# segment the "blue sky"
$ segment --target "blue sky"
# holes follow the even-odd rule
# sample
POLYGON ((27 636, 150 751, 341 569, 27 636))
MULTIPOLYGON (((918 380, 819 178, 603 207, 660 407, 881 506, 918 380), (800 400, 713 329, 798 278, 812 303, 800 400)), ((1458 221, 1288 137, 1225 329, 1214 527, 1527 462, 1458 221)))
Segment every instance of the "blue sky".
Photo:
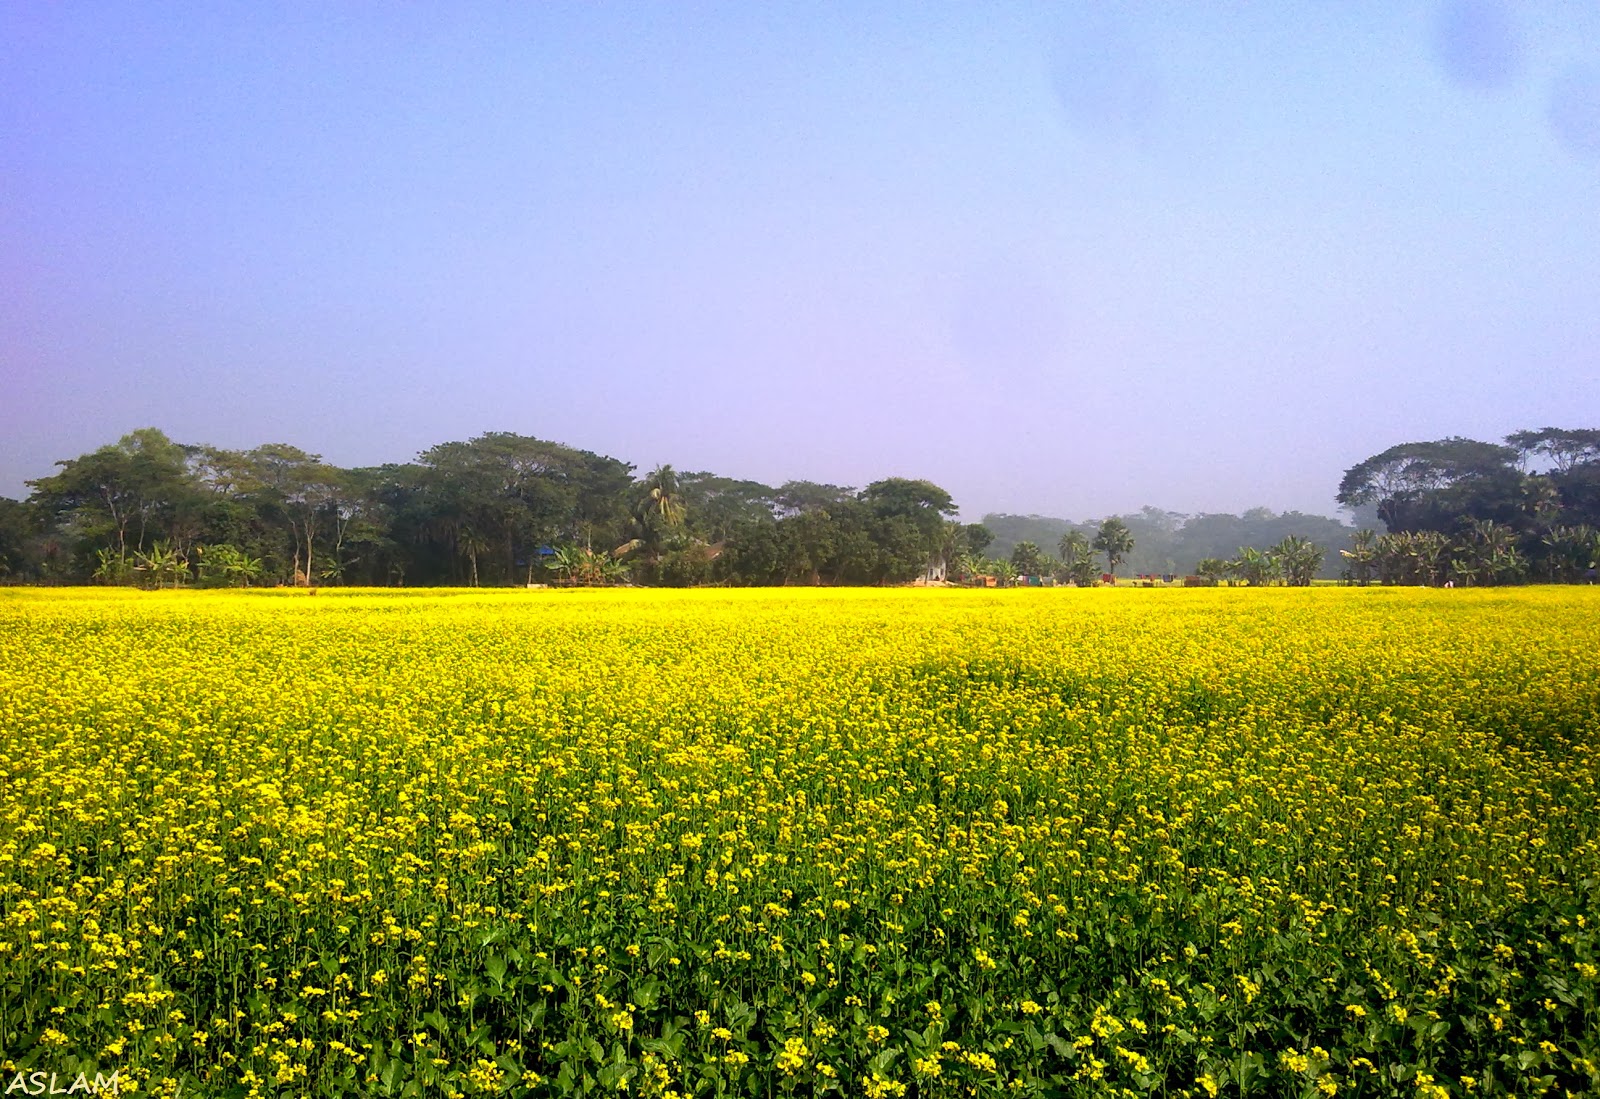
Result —
POLYGON ((968 516, 1000 510, 1089 517, 1151 504, 1188 512, 1266 506, 1328 512, 1342 470, 1394 442, 1461 434, 1493 439, 1520 427, 1600 425, 1600 5, 1576 2, 1286 2, 1070 4, 9 4, 0 9, 0 494, 24 495, 24 480, 141 425, 228 447, 287 441, 347 466, 406 460, 430 444, 498 429, 533 434, 624 458, 778 482, 792 477, 859 485, 886 475, 926 476, 950 489, 968 516))

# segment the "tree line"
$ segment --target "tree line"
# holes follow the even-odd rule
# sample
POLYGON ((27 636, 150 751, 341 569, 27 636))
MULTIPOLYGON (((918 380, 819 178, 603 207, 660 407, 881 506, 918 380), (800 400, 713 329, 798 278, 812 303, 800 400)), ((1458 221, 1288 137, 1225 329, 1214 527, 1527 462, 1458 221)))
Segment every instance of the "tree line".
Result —
MULTIPOLYGON (((969 557, 956 560, 957 579, 977 574, 988 574, 1004 586, 1023 576, 1049 576, 1058 581, 1085 587, 1115 577, 1117 570, 1139 545, 1134 533, 1122 516, 1103 519, 1092 533, 1070 526, 1059 538, 1056 557, 1029 539, 1016 542, 1008 558, 985 560, 969 557), (1101 555, 1107 572, 1099 573, 1101 555)), ((1291 586, 1309 586, 1325 563, 1327 548, 1299 535, 1289 535, 1270 547, 1239 546, 1237 556, 1201 558, 1192 572, 1182 576, 1186 583, 1216 584, 1224 581, 1259 586, 1281 583, 1291 586)), ((1176 572, 1139 573, 1142 576, 1160 575, 1166 582, 1178 579, 1176 572)))
POLYGON ((1398 444, 1346 470, 1337 497, 1344 506, 1371 509, 1386 529, 1360 531, 1344 556, 1347 576, 1356 583, 1455 584, 1485 585, 1534 581, 1555 583, 1593 581, 1600 554, 1600 429, 1546 428, 1513 432, 1498 444, 1460 437, 1398 444))
POLYGON ((1352 583, 1488 584, 1593 580, 1600 544, 1600 430, 1548 428, 1515 432, 1500 445, 1457 437, 1392 447, 1346 470, 1336 498, 1371 525, 1361 530, 1326 517, 1255 509, 1240 515, 1183 515, 1154 508, 1090 523, 992 513, 976 524, 957 523, 951 494, 924 479, 888 478, 857 489, 798 480, 780 486, 660 466, 639 477, 629 462, 503 431, 431 447, 410 462, 346 470, 282 442, 241 450, 178 443, 147 427, 90 453, 57 463, 57 473, 31 482, 26 501, 0 498, 0 578, 10 582, 230 586, 289 584, 433 585, 586 584, 898 584, 942 568, 951 579, 1048 575, 1066 583, 1093 584, 1104 571, 1196 575, 1206 580, 1301 584, 1335 571, 1352 583))
MULTIPOLYGON (((431 447, 412 462, 346 470, 289 444, 271 443, 243 450, 177 443, 155 428, 143 428, 85 455, 58 462, 56 474, 31 481, 27 501, 0 500, 0 577, 12 582, 135 584, 145 587, 287 585, 508 585, 532 583, 689 585, 900 584, 926 574, 968 581, 1046 575, 1081 586, 1099 582, 1102 567, 1113 575, 1143 543, 1163 548, 1174 517, 1147 508, 1142 515, 1062 528, 1057 559, 1024 539, 999 546, 987 525, 959 523, 950 493, 925 480, 886 478, 859 489, 795 480, 779 486, 660 466, 639 477, 630 463, 561 444, 501 431, 431 447)), ((1200 517, 1189 525, 1204 530, 1215 517, 1200 517)), ((1006 532, 1010 517, 989 517, 1006 532)))
MULTIPOLYGON (((1268 556, 1291 539, 1312 543, 1327 551, 1312 576, 1330 580, 1339 577, 1339 551, 1349 548, 1356 528, 1335 518, 1292 511, 1279 513, 1267 508, 1251 508, 1241 514, 1205 513, 1190 515, 1148 506, 1136 512, 1114 516, 1130 533, 1134 545, 1122 555, 1121 567, 1133 574, 1182 575, 1210 574, 1209 563, 1248 560, 1251 555, 1268 556)), ((981 523, 995 535, 990 553, 1007 558, 1020 542, 1059 549, 1063 537, 1075 533, 1092 542, 1105 520, 1076 521, 1042 516, 993 513, 984 515, 981 523)), ((1225 569, 1217 578, 1245 578, 1225 569)))
POLYGON ((631 463, 528 436, 499 432, 431 447, 409 463, 346 469, 282 442, 241 450, 177 443, 155 428, 144 428, 90 453, 57 463, 57 473, 32 481, 26 501, 0 500, 0 575, 13 582, 138 584, 143 586, 358 585, 507 585, 545 582, 662 584, 897 583, 920 576, 948 534, 956 508, 948 492, 926 481, 891 477, 859 489, 794 480, 778 487, 701 472, 679 473, 666 464, 637 477, 631 463))

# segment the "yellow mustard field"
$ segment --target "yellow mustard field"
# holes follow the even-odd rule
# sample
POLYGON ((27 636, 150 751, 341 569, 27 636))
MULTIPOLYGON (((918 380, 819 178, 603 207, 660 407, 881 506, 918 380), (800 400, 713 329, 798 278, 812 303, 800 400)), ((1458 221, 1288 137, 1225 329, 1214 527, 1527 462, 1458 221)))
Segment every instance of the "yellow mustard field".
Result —
POLYGON ((173 593, 0 591, 0 1094, 36 1094, 37 1083, 181 1096, 1221 1096, 1600 1095, 1600 588, 1501 591, 1358 589, 173 593))

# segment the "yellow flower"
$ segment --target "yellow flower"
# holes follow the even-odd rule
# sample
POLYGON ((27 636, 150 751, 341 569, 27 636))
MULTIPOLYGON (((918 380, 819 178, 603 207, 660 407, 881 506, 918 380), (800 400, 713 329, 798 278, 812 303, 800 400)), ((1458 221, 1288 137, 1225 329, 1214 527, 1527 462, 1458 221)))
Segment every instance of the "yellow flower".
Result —
MULTIPOLYGON (((1560 1060, 1554 992, 1514 989, 1592 989, 1597 967, 1582 949, 1581 881, 1600 876, 1600 799, 1588 693, 1600 630, 1591 592, 1548 585, 1444 592, 1391 587, 971 591, 922 589, 322 591, 318 593, 0 589, 0 775, 0 943, 0 966, 35 988, 71 987, 36 1024, 45 1051, 93 1053, 124 1068, 190 1053, 249 1092, 311 1093, 323 1062, 374 1072, 358 1034, 375 1018, 430 1019, 416 1061, 468 1095, 505 1088, 483 1064, 556 1064, 555 1048, 466 1050, 457 1039, 509 989, 569 1002, 634 1051, 627 1091, 663 1099, 684 1088, 648 1046, 674 1014, 696 1018, 725 1081, 749 1092, 839 1087, 881 1099, 940 1088, 1000 1093, 1010 1058, 1026 1083, 1030 1024, 1073 1045, 1065 1072, 1086 1095, 1129 1088, 1181 1029, 1195 1034, 1198 1066, 1226 1064, 1248 1049, 1201 1018, 1242 1018, 1286 987, 1322 979, 1316 957, 1357 958, 1343 1038, 1270 1056, 1319 1095, 1385 1070, 1353 1045, 1378 1011, 1389 1030, 1446 1017, 1462 986, 1454 958, 1494 959, 1485 1040, 1560 1060), (1083 986, 1081 1008, 1035 1000, 1034 974, 1074 970, 1095 944, 1136 924, 1151 934, 1144 973, 1083 986), (931 1045, 851 1076, 833 1050, 888 1050, 894 1033, 931 1031, 931 1045), (734 1035, 772 1024, 795 1036, 761 1055, 733 1049, 734 1035), (1484 930, 1507 910, 1535 912, 1534 923, 1505 944, 1484 930), (209 993, 240 975, 261 997, 225 1007, 209 993), (1270 954, 1288 983, 1274 988, 1247 968, 1270 954), (903 1000, 939 956, 954 970, 903 1000), (806 993, 781 1009, 767 1003, 774 988, 806 993)), ((480 555, 486 577, 509 579, 524 536, 506 527, 480 555)), ((311 514, 318 558, 346 514, 332 505, 311 514)), ((502 486, 515 496, 545 474, 520 471, 502 486)), ((1407 1093, 1483 1086, 1437 1078, 1407 1093)), ((1209 1096, 1226 1084, 1205 1073, 1191 1090, 1209 1096)))
POLYGON ((797 1038, 790 1038, 785 1041, 784 1049, 779 1053, 776 1059, 776 1065, 779 1070, 786 1075, 792 1075, 804 1064, 809 1052, 803 1041, 797 1038))

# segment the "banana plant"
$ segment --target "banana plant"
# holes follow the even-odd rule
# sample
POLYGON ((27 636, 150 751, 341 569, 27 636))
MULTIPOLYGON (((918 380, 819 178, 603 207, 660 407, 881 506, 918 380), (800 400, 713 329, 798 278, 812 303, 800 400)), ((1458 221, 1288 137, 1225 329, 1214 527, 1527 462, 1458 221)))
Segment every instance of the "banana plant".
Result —
POLYGON ((1516 533, 1513 528, 1490 519, 1482 519, 1470 522, 1465 533, 1462 547, 1473 562, 1474 570, 1486 583, 1495 584, 1510 582, 1519 578, 1524 570, 1524 562, 1516 541, 1516 533))
POLYGON ((1237 558, 1231 564, 1232 570, 1251 587, 1266 586, 1279 577, 1280 571, 1279 561, 1273 553, 1253 547, 1241 547, 1237 558))
POLYGON ((1341 550, 1340 555, 1348 562, 1345 572, 1346 578, 1359 586, 1366 586, 1370 583, 1377 566, 1378 556, 1375 531, 1368 529, 1356 530, 1351 539, 1351 549, 1341 550))
POLYGON ((97 567, 92 574, 93 579, 109 584, 124 584, 129 581, 132 565, 122 554, 106 546, 96 552, 97 567))
POLYGON ((1321 567, 1326 554, 1325 549, 1305 538, 1290 534, 1268 552, 1280 563, 1284 578, 1292 586, 1309 586, 1313 577, 1321 567))
POLYGON ((628 566, 615 556, 595 552, 590 549, 573 545, 557 547, 548 567, 558 575, 570 583, 585 586, 608 585, 626 582, 629 575, 628 566))
POLYGON ((188 561, 165 541, 156 541, 149 551, 136 550, 133 569, 149 578, 157 588, 164 587, 169 580, 175 589, 188 571, 188 561))

